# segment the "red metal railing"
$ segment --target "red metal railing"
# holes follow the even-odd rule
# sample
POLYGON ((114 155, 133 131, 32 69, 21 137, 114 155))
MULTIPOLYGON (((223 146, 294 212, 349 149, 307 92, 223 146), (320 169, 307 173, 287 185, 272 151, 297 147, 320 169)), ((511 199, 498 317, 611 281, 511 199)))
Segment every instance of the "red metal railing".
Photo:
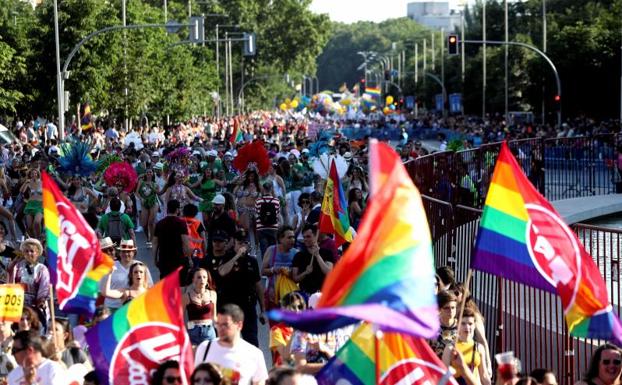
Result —
MULTIPOLYGON (((486 332, 492 355, 504 351, 513 350, 522 361, 523 373, 538 368, 549 368, 556 372, 561 384, 572 384, 579 379, 587 366, 593 349, 604 341, 577 339, 568 335, 561 302, 556 295, 477 271, 473 275, 470 289, 486 321, 486 332)), ((472 251, 477 232, 481 210, 465 206, 457 205, 424 196, 423 200, 432 234, 436 266, 449 265, 454 269, 458 281, 465 282, 471 260, 472 251)), ((592 254, 606 281, 615 310, 619 315, 621 294, 620 282, 620 256, 622 252, 622 230, 575 223, 573 229, 588 251, 592 254)))

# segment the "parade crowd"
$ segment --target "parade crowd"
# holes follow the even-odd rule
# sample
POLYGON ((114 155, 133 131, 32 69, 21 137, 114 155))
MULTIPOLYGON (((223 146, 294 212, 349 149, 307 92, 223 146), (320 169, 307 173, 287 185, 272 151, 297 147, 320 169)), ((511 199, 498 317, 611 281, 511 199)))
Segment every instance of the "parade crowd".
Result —
MULTIPOLYGON (((111 123, 99 122, 83 130, 78 127, 62 142, 55 124, 39 119, 12 122, 17 141, 0 145, 0 218, 0 283, 19 283, 25 287, 24 310, 19 323, 0 323, 0 382, 17 385, 103 384, 94 370, 84 332, 151 288, 160 279, 179 270, 186 327, 196 357, 190 384, 315 384, 314 376, 351 337, 352 326, 316 336, 267 319, 266 311, 277 308, 298 311, 315 308, 321 296, 322 284, 348 245, 337 247, 333 236, 318 230, 330 158, 338 164, 351 227, 356 231, 365 210, 369 189, 367 177, 367 138, 353 139, 344 134, 344 122, 297 118, 274 112, 258 112, 248 115, 222 119, 204 118, 162 128, 157 125, 121 132, 111 123), (98 235, 102 251, 114 258, 113 270, 99 282, 100 299, 93 319, 61 313, 50 305, 50 272, 46 257, 46 237, 43 216, 41 172, 47 172, 98 235), (268 358, 260 348, 260 325, 269 325, 268 358), (93 159, 100 162, 96 170, 82 172, 93 159), (149 258, 158 271, 151 271, 143 258, 149 258), (137 260, 139 249, 147 256, 137 260)), ((524 373, 519 358, 512 358, 509 373, 496 369, 484 328, 485 321, 465 286, 455 280, 450 267, 437 267, 437 294, 441 332, 429 345, 446 365, 453 367, 457 383, 473 385, 557 384, 556 373, 546 367, 524 373), (459 305, 467 303, 459 321, 459 305)), ((396 117, 386 122, 357 122, 375 130, 396 129, 400 134, 391 140, 405 163, 431 151, 409 133, 418 127, 444 126, 472 137, 470 145, 510 137, 573 135, 577 132, 593 134, 611 131, 611 125, 582 121, 558 131, 524 125, 508 129, 495 120, 485 123, 474 120, 396 117)), ((608 343, 595 350, 581 385, 621 385, 622 349, 608 343)), ((176 361, 165 361, 153 374, 151 384, 182 384, 181 369, 176 361)))

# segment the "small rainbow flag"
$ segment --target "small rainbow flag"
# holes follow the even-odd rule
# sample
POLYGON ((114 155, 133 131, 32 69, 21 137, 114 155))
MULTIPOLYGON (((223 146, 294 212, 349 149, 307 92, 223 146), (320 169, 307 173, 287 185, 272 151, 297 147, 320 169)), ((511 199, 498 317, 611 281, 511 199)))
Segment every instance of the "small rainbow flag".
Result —
POLYGON ((355 385, 376 385, 376 371, 378 367, 380 376, 378 384, 384 385, 401 384, 441 384, 446 383, 457 384, 451 373, 443 363, 435 354, 424 339, 398 333, 384 333, 377 341, 372 325, 364 323, 353 333, 351 338, 321 370, 315 377, 319 385, 332 385, 340 383, 355 385), (378 343, 377 358, 375 348, 378 343))
POLYGON ((85 103, 82 107, 81 127, 82 131, 86 131, 92 128, 93 128, 93 126, 91 110, 89 103, 85 103))
POLYGON ((240 130, 239 122, 238 118, 234 118, 233 129, 233 130, 230 137, 230 143, 235 144, 243 141, 243 133, 241 129, 240 130))
POLYGON ((101 252, 98 238, 81 214, 63 194, 52 179, 46 172, 42 172, 43 205, 46 236, 47 240, 46 244, 51 280, 55 288, 60 309, 66 312, 86 313, 92 315, 95 310, 95 303, 98 293, 98 282, 112 270, 113 261, 109 256, 101 252))
POLYGON ((187 384, 194 365, 191 345, 184 325, 179 270, 177 269, 144 293, 119 309, 111 316, 87 331, 86 338, 93 361, 100 380, 107 384, 151 383, 151 372, 161 363, 171 359, 179 362, 183 384, 187 384), (129 381, 130 375, 133 381, 129 381))
POLYGON ((365 93, 373 96, 374 97, 380 97, 381 93, 381 91, 380 87, 366 87, 365 89, 365 93))
POLYGON ((524 174, 505 142, 501 147, 484 207, 472 262, 473 268, 530 286, 557 293, 561 299, 569 332, 576 337, 607 339, 618 343, 622 342, 622 324, 614 313, 610 304, 606 285, 593 259, 549 202, 537 191, 524 174))
POLYGON ((405 169, 398 155, 389 145, 372 140, 370 144, 370 176, 371 196, 356 238, 343 256, 326 278, 322 290, 322 296, 316 310, 299 313, 284 311, 273 311, 268 314, 273 320, 287 322, 298 329, 315 333, 321 333, 363 320, 376 324, 386 331, 396 331, 428 338, 434 338, 439 328, 438 310, 434 291, 435 274, 429 229, 419 193, 405 169))
POLYGON ((321 214, 319 222, 319 228, 321 232, 335 234, 336 248, 346 242, 352 242, 353 238, 352 228, 350 226, 349 217, 345 195, 339 177, 334 160, 332 160, 329 173, 329 177, 326 182, 323 201, 321 209, 321 214))

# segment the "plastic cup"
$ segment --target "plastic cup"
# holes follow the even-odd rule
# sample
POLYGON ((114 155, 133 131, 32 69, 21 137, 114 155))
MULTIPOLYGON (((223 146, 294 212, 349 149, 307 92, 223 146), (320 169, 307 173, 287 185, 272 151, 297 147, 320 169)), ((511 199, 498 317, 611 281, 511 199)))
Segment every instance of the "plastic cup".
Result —
POLYGON ((513 351, 509 351, 501 353, 495 355, 495 358, 498 365, 498 371, 499 375, 503 381, 507 381, 512 379, 514 375, 515 371, 516 360, 513 351))

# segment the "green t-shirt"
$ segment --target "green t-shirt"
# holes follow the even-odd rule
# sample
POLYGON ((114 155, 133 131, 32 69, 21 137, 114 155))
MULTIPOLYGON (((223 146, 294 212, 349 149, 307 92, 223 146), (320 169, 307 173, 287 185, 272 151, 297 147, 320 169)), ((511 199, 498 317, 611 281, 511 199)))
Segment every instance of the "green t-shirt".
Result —
MULTIPOLYGON (((123 232, 122 238, 125 240, 130 239, 129 230, 134 230, 134 225, 130 217, 127 214, 123 213, 119 215, 122 226, 123 232)), ((109 213, 102 215, 100 219, 97 227, 105 236, 109 236, 108 231, 108 225, 109 219, 111 214, 118 214, 120 213, 111 211, 109 213)))

